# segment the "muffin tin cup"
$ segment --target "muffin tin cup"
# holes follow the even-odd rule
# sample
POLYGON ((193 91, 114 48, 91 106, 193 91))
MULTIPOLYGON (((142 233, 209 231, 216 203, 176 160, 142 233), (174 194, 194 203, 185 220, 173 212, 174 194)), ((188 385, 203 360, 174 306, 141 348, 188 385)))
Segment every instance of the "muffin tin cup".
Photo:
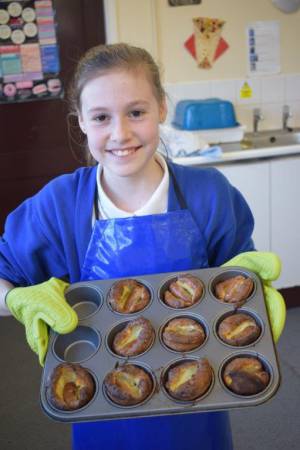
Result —
MULTIPOLYGON (((86 408, 90 407, 92 403, 98 395, 99 387, 98 379, 96 375, 90 370, 88 370, 88 372, 92 377, 94 382, 95 388, 95 392, 93 396, 89 401, 89 402, 84 405, 80 408, 77 409, 76 412, 81 412, 85 410, 86 408)), ((59 409, 55 407, 51 404, 50 395, 50 388, 47 388, 46 391, 45 395, 45 399, 48 403, 49 408, 51 408, 51 410, 56 411, 57 414, 60 414, 62 410, 59 409)), ((69 415, 70 415, 74 414, 74 410, 70 411, 64 411, 64 414, 69 415)), ((49 378, 50 376, 52 374, 49 374, 49 378)))
POLYGON ((253 400, 256 398, 258 398, 266 392, 273 381, 273 370, 271 365, 263 355, 254 352, 244 351, 237 351, 236 353, 229 356, 221 363, 218 376, 219 376, 219 381, 222 386, 226 390, 232 395, 238 398, 242 399, 246 399, 253 400), (246 357, 254 358, 258 359, 261 363, 264 369, 268 373, 270 377, 268 385, 260 392, 256 394, 248 395, 239 394, 229 389, 226 385, 223 379, 223 375, 226 365, 234 359, 237 358, 241 358, 246 357))
POLYGON ((165 382, 167 381, 168 372, 173 368, 182 363, 196 361, 200 358, 190 357, 185 358, 181 358, 170 362, 170 364, 162 371, 161 378, 161 383, 160 381, 161 388, 165 395, 171 400, 179 404, 184 405, 192 405, 198 402, 203 400, 209 394, 213 387, 214 383, 214 372, 212 368, 212 379, 211 383, 207 389, 203 394, 196 398, 191 400, 181 400, 172 396, 168 390, 165 386, 165 382))
POLYGON ((169 317, 167 319, 162 325, 159 330, 159 334, 158 332, 160 342, 162 346, 168 350, 168 351, 178 355, 184 353, 181 351, 175 350, 171 348, 164 342, 163 337, 163 332, 165 328, 171 320, 175 319, 179 319, 183 318, 192 319, 201 325, 203 329, 205 334, 205 338, 202 344, 193 349, 189 350, 188 351, 189 354, 199 350, 201 347, 205 345, 209 335, 209 328, 205 322, 205 320, 200 316, 192 313, 186 312, 181 312, 183 313, 178 312, 177 314, 169 317))
POLYGON ((244 349, 250 347, 252 347, 259 342, 259 340, 263 337, 265 328, 262 320, 257 313, 253 311, 248 308, 241 307, 236 310, 232 311, 228 311, 216 318, 213 327, 213 331, 216 339, 220 341, 221 344, 229 347, 233 349, 244 349), (237 345, 230 344, 222 340, 222 339, 219 335, 218 330, 219 324, 220 326, 221 321, 236 313, 242 313, 249 316, 254 319, 256 323, 260 328, 260 333, 258 337, 254 341, 249 344, 239 346, 237 345))
POLYGON ((115 324, 112 328, 108 333, 106 337, 106 347, 107 349, 114 357, 127 360, 128 359, 132 357, 142 356, 143 355, 150 350, 153 345, 155 341, 155 331, 154 329, 154 334, 151 341, 146 349, 142 352, 136 355, 128 356, 123 356, 115 352, 113 348, 113 341, 116 335, 120 332, 131 322, 141 315, 136 317, 133 317, 128 320, 125 320, 115 324))
POLYGON ((134 360, 132 361, 128 361, 127 364, 135 365, 136 366, 146 371, 147 373, 151 378, 152 382, 152 388, 150 393, 149 394, 143 401, 138 403, 134 405, 129 405, 127 406, 118 404, 111 399, 106 391, 104 384, 102 384, 102 390, 103 394, 106 399, 112 406, 123 409, 124 410, 141 407, 141 406, 146 404, 151 398, 157 389, 157 381, 155 375, 152 370, 149 366, 139 361, 134 360))
POLYGON ((66 294, 67 301, 74 306, 85 299, 92 302, 97 298, 97 305, 92 313, 80 317, 78 328, 70 334, 58 335, 51 331, 49 346, 41 382, 41 405, 45 413, 55 420, 66 422, 75 422, 166 415, 223 410, 259 405, 272 397, 276 392, 280 384, 280 372, 264 299, 263 288, 259 279, 255 274, 240 267, 223 267, 131 277, 144 284, 151 290, 152 296, 151 302, 146 309, 137 313, 126 315, 112 311, 107 302, 108 293, 112 285, 120 279, 100 280, 76 283, 70 286, 66 294), (260 338, 246 348, 229 346, 220 340, 216 334, 216 325, 221 317, 237 309, 237 305, 222 302, 216 299, 213 293, 213 287, 217 280, 240 273, 253 278, 255 288, 248 300, 237 310, 253 315, 263 328, 260 338), (47 380, 57 365, 64 361, 79 363, 93 374, 98 387, 92 400, 82 408, 74 411, 63 411, 52 407, 47 398, 47 380), (165 370, 174 361, 197 358, 206 358, 211 365, 214 375, 214 381, 208 391, 199 400, 191 402, 180 402, 167 395, 160 383, 165 370), (103 381, 107 373, 123 363, 132 363, 147 368, 156 380, 153 392, 143 403, 129 407, 118 406, 108 399, 103 389, 103 381), (239 354, 258 356, 265 364, 271 376, 269 384, 264 391, 253 396, 240 396, 228 390, 225 386, 220 375, 225 361, 239 354), (142 316, 149 320, 153 326, 156 336, 152 345, 145 353, 129 358, 117 356, 110 351, 107 341, 110 332, 116 327, 129 320, 135 319, 142 316), (205 342, 197 349, 186 352, 174 352, 161 344, 161 331, 166 323, 174 317, 190 317, 201 322, 204 326, 207 336, 205 342), (162 302, 160 297, 163 287, 167 281, 181 274, 190 274, 199 278, 205 287, 201 300, 190 308, 178 309, 168 307, 162 302))

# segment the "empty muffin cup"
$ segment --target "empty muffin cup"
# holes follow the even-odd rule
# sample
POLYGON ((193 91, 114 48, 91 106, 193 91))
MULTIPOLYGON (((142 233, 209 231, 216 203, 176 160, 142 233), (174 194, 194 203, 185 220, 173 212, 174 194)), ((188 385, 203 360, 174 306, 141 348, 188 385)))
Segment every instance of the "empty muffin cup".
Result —
POLYGON ((210 294, 218 301, 223 303, 232 305, 236 306, 240 306, 251 299, 255 292, 256 286, 255 282, 251 276, 245 271, 239 270, 235 270, 227 269, 211 280, 209 287, 210 294))
POLYGON ((271 382, 272 376, 272 370, 270 365, 264 358, 257 354, 251 352, 247 353, 243 353, 232 355, 223 362, 220 367, 219 376, 220 382, 227 391, 236 396, 243 397, 252 397, 260 394, 267 389, 271 382))
POLYGON ((73 308, 76 312, 80 320, 89 317, 95 313, 101 306, 103 301, 101 291, 93 286, 89 286, 83 285, 81 286, 71 287, 66 290, 65 295, 67 301, 73 308))
POLYGON ((173 309, 183 309, 190 308, 198 304, 203 297, 204 293, 204 286, 201 280, 197 277, 191 274, 183 274, 171 278, 164 282, 159 291, 159 298, 162 303, 166 306, 173 309))
POLYGON ((78 326, 75 331, 68 334, 62 335, 58 335, 55 339, 53 343, 53 352, 56 357, 63 361, 74 363, 78 363, 86 360, 93 356, 97 351, 100 346, 101 340, 99 333, 94 329, 89 327, 83 326, 78 326))

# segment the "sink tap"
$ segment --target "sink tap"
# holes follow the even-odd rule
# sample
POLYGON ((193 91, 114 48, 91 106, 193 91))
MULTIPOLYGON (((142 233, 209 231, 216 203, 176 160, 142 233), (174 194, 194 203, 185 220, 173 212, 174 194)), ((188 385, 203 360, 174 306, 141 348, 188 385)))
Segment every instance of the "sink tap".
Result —
POLYGON ((284 131, 288 131, 289 129, 288 124, 287 126, 288 119, 292 117, 292 115, 290 111, 290 107, 288 105, 284 105, 282 111, 282 128, 284 131))
POLYGON ((253 129, 254 133, 257 133, 258 131, 258 123, 264 119, 263 114, 262 116, 261 109, 259 108, 254 108, 253 113, 253 129))

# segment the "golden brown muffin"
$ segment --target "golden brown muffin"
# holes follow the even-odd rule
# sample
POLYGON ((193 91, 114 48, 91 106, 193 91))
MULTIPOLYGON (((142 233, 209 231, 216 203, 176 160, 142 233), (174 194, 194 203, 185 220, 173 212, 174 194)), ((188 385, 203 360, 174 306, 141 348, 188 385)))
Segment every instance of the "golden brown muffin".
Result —
POLYGON ((148 304, 150 300, 150 292, 146 286, 133 279, 125 279, 117 282, 112 286, 108 295, 108 300, 113 310, 117 312, 126 314, 133 313, 137 312, 145 308, 148 304))
POLYGON ((261 329, 254 319, 254 318, 247 314, 243 313, 236 313, 228 316, 220 322, 218 329, 218 334, 221 339, 226 343, 235 346, 243 346, 248 345, 254 342, 259 336, 261 332, 261 329))
POLYGON ((238 275, 216 284, 215 289, 215 294, 218 299, 224 302, 229 303, 238 303, 244 301, 249 297, 253 290, 254 285, 253 280, 242 275, 238 275))
POLYGON ((138 404, 145 400, 152 392, 153 386, 153 382, 151 376, 143 369, 135 365, 125 364, 127 365, 120 366, 107 374, 104 380, 104 385, 107 395, 112 401, 120 405, 129 406, 138 404))
POLYGON ((267 386, 270 379, 270 375, 264 368, 261 362, 256 357, 236 357, 226 365, 223 375, 223 379, 226 386, 235 393, 241 395, 254 395, 264 390, 267 386))
POLYGON ((185 308, 191 306, 197 302, 201 298, 203 291, 203 285, 201 281, 196 277, 192 275, 188 274, 178 276, 173 282, 171 282, 168 288, 164 294, 164 300, 166 304, 174 308, 185 308))
POLYGON ((162 334, 162 340, 170 349, 181 352, 185 352, 190 351, 200 346, 204 341, 206 336, 203 328, 200 323, 193 319, 187 318, 177 318, 170 320, 164 328, 162 334))
POLYGON ((49 399, 52 405, 57 408, 63 410, 74 410, 82 407, 88 403, 93 398, 95 391, 95 384, 93 378, 87 370, 78 364, 62 363, 54 369, 50 377, 49 385, 47 386, 49 394, 49 399))
POLYGON ((153 327, 148 319, 141 317, 136 319, 129 322, 122 331, 118 332, 114 337, 112 346, 114 352, 121 356, 135 356, 140 354, 147 350, 151 345, 155 336, 153 327))
POLYGON ((168 371, 165 386, 170 395, 176 399, 183 401, 192 401, 204 395, 207 391, 212 383, 213 375, 211 367, 207 359, 203 358, 202 359, 184 362, 179 363, 168 371))

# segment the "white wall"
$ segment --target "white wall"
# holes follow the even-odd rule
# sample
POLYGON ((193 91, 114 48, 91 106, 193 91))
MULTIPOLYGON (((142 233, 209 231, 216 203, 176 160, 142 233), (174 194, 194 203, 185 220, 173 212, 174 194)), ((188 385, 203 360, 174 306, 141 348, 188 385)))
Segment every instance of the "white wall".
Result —
POLYGON ((203 0, 201 5, 170 7, 167 0, 106 0, 110 10, 110 23, 113 23, 113 30, 108 37, 110 42, 123 41, 146 48, 153 55, 160 65, 164 82, 170 97, 170 109, 169 120, 171 120, 172 110, 177 101, 183 98, 204 98, 215 96, 230 100, 234 103, 239 121, 247 126, 248 131, 252 129, 252 112, 254 107, 261 107, 265 119, 260 125, 261 129, 281 128, 282 107, 286 102, 291 108, 293 116, 289 123, 290 126, 300 126, 300 57, 299 52, 300 32, 300 10, 292 14, 284 14, 273 6, 271 0, 203 0), (247 67, 246 28, 249 22, 259 20, 276 20, 280 23, 281 49, 281 74, 254 78, 247 78, 247 67), (184 42, 193 32, 192 18, 199 16, 216 17, 226 21, 223 34, 230 47, 221 58, 216 61, 212 69, 208 70, 199 69, 194 60, 184 48, 184 42), (252 97, 247 99, 241 98, 240 89, 246 80, 252 88, 252 97))

